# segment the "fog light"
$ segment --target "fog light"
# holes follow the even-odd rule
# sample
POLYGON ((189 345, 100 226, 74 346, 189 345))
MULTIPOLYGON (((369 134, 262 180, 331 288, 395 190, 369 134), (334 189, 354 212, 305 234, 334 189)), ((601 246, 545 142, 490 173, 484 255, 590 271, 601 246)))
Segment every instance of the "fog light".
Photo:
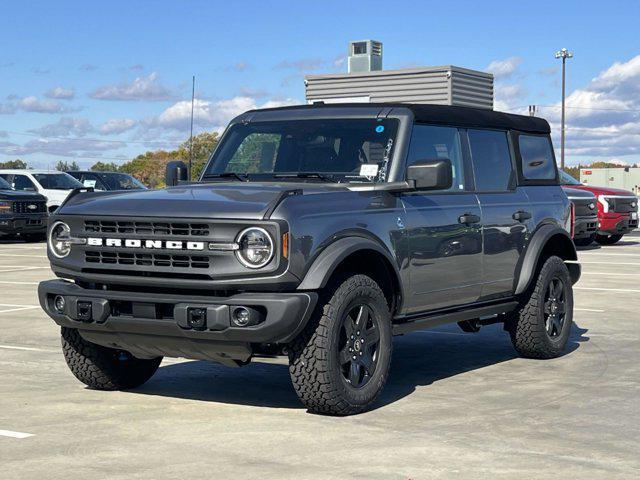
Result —
POLYGON ((206 308, 189 308, 187 314, 187 323, 191 328, 195 329, 202 330, 206 328, 207 318, 207 312, 206 308))
POLYGON ((233 312, 232 316, 232 320, 235 325, 239 327, 244 327, 248 325, 251 319, 251 315, 248 309, 244 307, 237 307, 233 312))
POLYGON ((64 313, 66 304, 65 298, 59 295, 54 298, 54 307, 57 312, 61 314, 64 313))

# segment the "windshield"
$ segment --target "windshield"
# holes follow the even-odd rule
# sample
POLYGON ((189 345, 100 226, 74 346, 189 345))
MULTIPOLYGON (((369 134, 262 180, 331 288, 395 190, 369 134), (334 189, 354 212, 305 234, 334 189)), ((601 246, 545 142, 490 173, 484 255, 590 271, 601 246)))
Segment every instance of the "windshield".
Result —
POLYGON ((78 180, 65 173, 58 173, 56 174, 33 174, 33 176, 44 189, 63 190, 67 190, 77 188, 82 188, 83 186, 78 180))
POLYGON ((142 189, 146 189, 146 187, 139 181, 135 178, 127 174, 115 173, 101 175, 102 179, 111 186, 112 189, 119 190, 142 189))
POLYGON ((385 181, 399 122, 393 119, 324 119, 322 120, 278 121, 235 125, 230 129, 205 171, 204 177, 226 176, 231 178, 268 180, 292 177, 327 179, 339 182, 372 182, 385 181))
POLYGON ((565 172, 561 170, 559 171, 560 175, 560 180, 561 184, 566 185, 582 185, 581 183, 572 176, 565 172))
POLYGON ((4 179, 0 177, 0 190, 12 190, 12 188, 4 179))

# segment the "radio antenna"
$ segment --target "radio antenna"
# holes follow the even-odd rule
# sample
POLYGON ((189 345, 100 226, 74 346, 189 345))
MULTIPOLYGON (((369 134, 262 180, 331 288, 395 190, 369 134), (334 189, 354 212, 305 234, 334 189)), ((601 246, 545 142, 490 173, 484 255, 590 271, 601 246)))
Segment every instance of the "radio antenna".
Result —
POLYGON ((191 113, 190 128, 189 151, 189 181, 193 180, 192 179, 193 155, 193 134, 194 112, 194 108, 195 86, 195 74, 192 78, 192 90, 191 113))

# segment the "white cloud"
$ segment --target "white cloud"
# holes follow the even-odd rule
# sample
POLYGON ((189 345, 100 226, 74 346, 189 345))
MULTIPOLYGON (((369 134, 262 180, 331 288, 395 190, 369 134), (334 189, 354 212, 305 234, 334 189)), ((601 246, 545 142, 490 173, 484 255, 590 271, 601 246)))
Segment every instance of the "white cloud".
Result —
POLYGON ((122 148, 126 146, 125 142, 103 141, 77 138, 59 139, 53 139, 39 138, 27 142, 22 145, 6 142, 0 142, 0 153, 11 156, 16 155, 26 155, 39 153, 69 157, 79 157, 93 155, 99 155, 105 151, 122 148))
POLYGON ((167 87, 163 86, 159 81, 158 74, 154 72, 149 75, 135 78, 133 82, 107 85, 98 88, 89 95, 93 99, 117 101, 163 101, 170 100, 173 96, 167 87))
MULTIPOLYGON (((625 62, 616 62, 593 78, 584 88, 575 90, 568 95, 566 100, 567 132, 567 154, 603 157, 620 157, 640 154, 640 55, 625 62)), ((558 134, 560 129, 560 101, 549 108, 543 109, 543 114, 551 123, 553 133, 558 134)))
POLYGON ((131 129, 135 126, 137 122, 132 119, 124 118, 126 119, 111 119, 106 122, 99 127, 99 132, 105 135, 118 134, 122 133, 131 129))
POLYGON ((60 99, 69 100, 74 98, 75 94, 74 88, 69 89, 59 86, 57 86, 47 91, 44 95, 49 98, 56 99, 60 99))
POLYGON ((26 112, 45 113, 60 113, 66 110, 58 101, 48 100, 39 99, 34 96, 29 96, 21 99, 17 102, 18 107, 26 112))
MULTIPOLYGON (((237 96, 230 99, 215 101, 196 99, 194 103, 194 123, 209 129, 224 127, 234 117, 248 110, 259 108, 268 108, 301 103, 293 99, 277 100, 272 100, 259 105, 254 98, 246 96, 237 96)), ((178 101, 163 112, 154 120, 152 124, 165 128, 179 130, 188 130, 190 126, 191 106, 191 100, 178 101)))
POLYGON ((496 83, 494 90, 494 110, 501 111, 512 111, 515 106, 520 106, 525 94, 522 85, 518 84, 508 84, 496 83))
POLYGON ((487 71, 493 74, 496 80, 503 80, 509 78, 514 74, 518 67, 522 62, 522 57, 511 57, 503 60, 495 60, 490 63, 486 68, 487 71))
POLYGON ((30 132, 36 133, 44 137, 55 137, 76 136, 81 137, 92 131, 93 127, 87 118, 79 118, 63 117, 56 122, 51 124, 45 125, 36 129, 30 130, 30 132))

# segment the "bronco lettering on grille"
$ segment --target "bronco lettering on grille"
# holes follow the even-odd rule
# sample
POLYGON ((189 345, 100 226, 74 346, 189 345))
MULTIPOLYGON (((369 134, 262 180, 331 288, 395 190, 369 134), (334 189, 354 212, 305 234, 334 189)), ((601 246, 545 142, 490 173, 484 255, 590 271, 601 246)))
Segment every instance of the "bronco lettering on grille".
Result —
POLYGON ((204 250, 205 246, 204 242, 194 242, 155 240, 127 239, 111 238, 87 238, 87 245, 94 246, 135 248, 146 249, 159 249, 182 250, 186 250, 195 251, 204 250))

